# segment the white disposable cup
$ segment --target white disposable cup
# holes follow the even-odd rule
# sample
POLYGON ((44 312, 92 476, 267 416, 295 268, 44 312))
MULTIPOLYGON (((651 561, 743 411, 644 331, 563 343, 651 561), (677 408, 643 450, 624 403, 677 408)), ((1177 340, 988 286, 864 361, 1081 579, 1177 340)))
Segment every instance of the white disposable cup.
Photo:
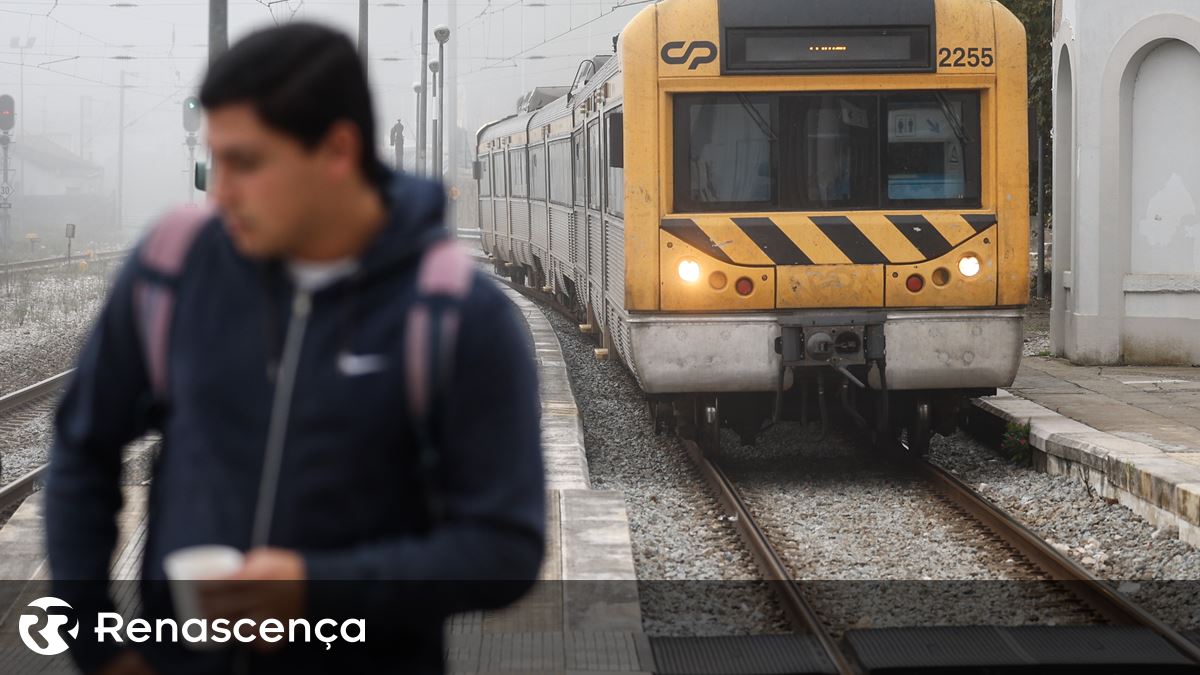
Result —
MULTIPOLYGON (((236 548, 220 545, 200 545, 177 550, 165 555, 164 568, 169 582, 176 618, 180 625, 189 620, 205 618, 201 611, 197 582, 216 580, 230 576, 240 569, 244 560, 244 554, 236 548)), ((196 649, 220 648, 219 644, 190 643, 186 645, 196 649)))

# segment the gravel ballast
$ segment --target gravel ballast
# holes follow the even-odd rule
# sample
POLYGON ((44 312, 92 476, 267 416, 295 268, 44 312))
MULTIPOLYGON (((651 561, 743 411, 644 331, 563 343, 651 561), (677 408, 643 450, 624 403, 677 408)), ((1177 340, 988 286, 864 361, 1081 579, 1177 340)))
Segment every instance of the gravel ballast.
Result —
MULTIPOLYGON (((1026 565, 981 532, 961 525, 918 485, 877 466, 845 436, 820 440, 818 428, 785 423, 767 432, 754 448, 741 448, 735 436, 726 432, 724 440, 735 478, 777 545, 785 549, 798 577, 809 580, 815 603, 838 618, 830 621, 834 629, 928 624, 932 605, 949 606, 957 615, 938 617, 946 623, 1063 624, 1090 620, 1082 608, 1065 603, 1026 565)), ((543 308, 560 337, 584 423, 593 487, 623 491, 626 497, 639 580, 742 580, 759 578, 752 561, 675 438, 655 436, 642 393, 619 361, 596 362, 592 344, 569 320, 543 308)), ((1200 579, 1200 554, 1168 532, 1156 530, 1129 510, 1091 495, 1082 483, 1011 465, 974 439, 963 435, 935 439, 931 457, 1104 579, 1113 579, 1138 602, 1180 628, 1200 625, 1199 585, 1182 581, 1200 579), (1178 580, 1164 586, 1150 580, 1178 580)), ((745 587, 722 598, 715 583, 666 599, 658 597, 670 585, 642 583, 646 629, 654 634, 723 634, 732 626, 752 632, 787 629, 767 591, 749 603, 745 587), (724 629, 698 633, 692 625, 719 625, 724 629), (747 607, 751 616, 770 618, 765 622, 746 621, 747 607)))
MULTIPOLYGON (((107 293, 111 272, 117 263, 100 262, 83 268, 72 266, 49 272, 40 271, 7 275, 0 281, 0 395, 8 394, 37 383, 71 368, 107 293)), ((0 486, 42 465, 47 459, 52 436, 53 401, 44 401, 25 406, 0 418, 0 486)))
POLYGON ((0 280, 0 396, 31 385, 71 368, 109 289, 110 277, 118 262, 97 262, 81 272, 77 266, 51 272, 17 273, 0 280))
POLYGON ((1177 538, 1175 530, 1158 529, 1124 506, 1105 501, 1080 480, 1046 474, 1012 464, 967 435, 961 434, 948 438, 934 438, 930 458, 959 477, 1057 548, 1100 578, 1108 580, 1145 608, 1172 625, 1192 629, 1200 627, 1200 551, 1177 538))
POLYGON ((595 346, 577 327, 552 309, 542 309, 556 329, 570 373, 573 391, 582 415, 592 488, 619 491, 625 496, 642 605, 644 627, 649 635, 692 636, 778 633, 789 629, 767 586, 756 581, 761 578, 752 559, 690 461, 680 440, 670 435, 656 435, 642 392, 624 366, 617 360, 597 361, 592 353, 595 346))

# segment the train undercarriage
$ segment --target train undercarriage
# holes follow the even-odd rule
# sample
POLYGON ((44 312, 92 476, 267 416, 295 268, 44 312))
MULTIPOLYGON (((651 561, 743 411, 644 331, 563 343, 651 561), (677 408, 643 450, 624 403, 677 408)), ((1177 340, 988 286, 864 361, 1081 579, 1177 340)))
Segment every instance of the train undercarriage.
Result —
MULTIPOLYGON (((1010 385, 1020 359, 1021 310, 988 309, 949 311, 801 311, 764 314, 678 317, 659 314, 628 318, 635 336, 644 331, 647 339, 635 342, 628 362, 643 386, 656 429, 681 435, 697 442, 707 454, 720 453, 723 428, 735 433, 743 445, 753 445, 760 434, 781 421, 820 425, 824 431, 847 424, 871 434, 881 445, 902 441, 912 452, 926 454, 933 436, 954 434, 971 398, 995 394, 997 387, 1010 385), (735 355, 760 354, 752 360, 735 355), (697 346, 702 353, 686 353, 697 346)), ((526 287, 546 293, 584 325, 595 325, 595 318, 566 282, 556 293, 537 267, 498 262, 497 272, 526 287)), ((597 329, 601 349, 611 345, 607 330, 597 329)))

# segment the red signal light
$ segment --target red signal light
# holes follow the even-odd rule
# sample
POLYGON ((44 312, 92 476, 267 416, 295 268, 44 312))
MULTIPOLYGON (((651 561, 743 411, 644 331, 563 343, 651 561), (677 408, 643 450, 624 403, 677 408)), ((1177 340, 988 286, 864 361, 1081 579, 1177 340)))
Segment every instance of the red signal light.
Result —
POLYGON ((6 94, 0 96, 0 131, 12 131, 15 119, 14 109, 15 111, 15 102, 12 96, 6 94))
POLYGON ((909 291, 913 293, 917 293, 923 290, 925 283, 924 279, 919 275, 913 274, 906 281, 906 286, 909 291))
POLYGON ((743 278, 738 279, 735 286, 737 293, 742 296, 748 296, 752 294, 754 290, 754 282, 748 278, 743 277, 743 278))

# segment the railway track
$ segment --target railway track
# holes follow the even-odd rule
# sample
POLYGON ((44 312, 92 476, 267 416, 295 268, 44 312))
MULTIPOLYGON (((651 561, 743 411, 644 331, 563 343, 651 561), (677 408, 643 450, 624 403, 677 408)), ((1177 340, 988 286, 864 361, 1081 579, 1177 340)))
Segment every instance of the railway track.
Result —
POLYGON ((0 264, 0 275, 39 270, 51 269, 74 262, 96 262, 120 260, 129 254, 132 249, 121 249, 123 250, 94 253, 92 256, 74 255, 69 258, 64 256, 0 264))
MULTIPOLYGON (((0 397, 0 432, 11 429, 15 426, 25 423, 29 418, 49 414, 58 393, 65 385, 73 371, 67 371, 20 390, 0 397)), ((6 519, 14 509, 40 486, 46 465, 44 464, 0 487, 0 520, 6 519)))
MULTIPOLYGON (((899 462, 933 490, 1039 570, 1044 577, 1109 625, 1141 627, 1153 632, 1193 663, 1200 664, 1200 647, 1120 594, 1109 584, 1099 579, 1051 546, 1011 516, 946 471, 927 461, 910 456, 900 456, 899 462)), ((860 673, 862 668, 847 657, 847 652, 808 598, 805 582, 793 578, 785 559, 747 505, 747 501, 719 462, 706 456, 695 442, 685 439, 691 458, 716 496, 731 516, 739 535, 755 559, 765 580, 769 582, 797 632, 812 637, 821 647, 838 673, 860 673)))

